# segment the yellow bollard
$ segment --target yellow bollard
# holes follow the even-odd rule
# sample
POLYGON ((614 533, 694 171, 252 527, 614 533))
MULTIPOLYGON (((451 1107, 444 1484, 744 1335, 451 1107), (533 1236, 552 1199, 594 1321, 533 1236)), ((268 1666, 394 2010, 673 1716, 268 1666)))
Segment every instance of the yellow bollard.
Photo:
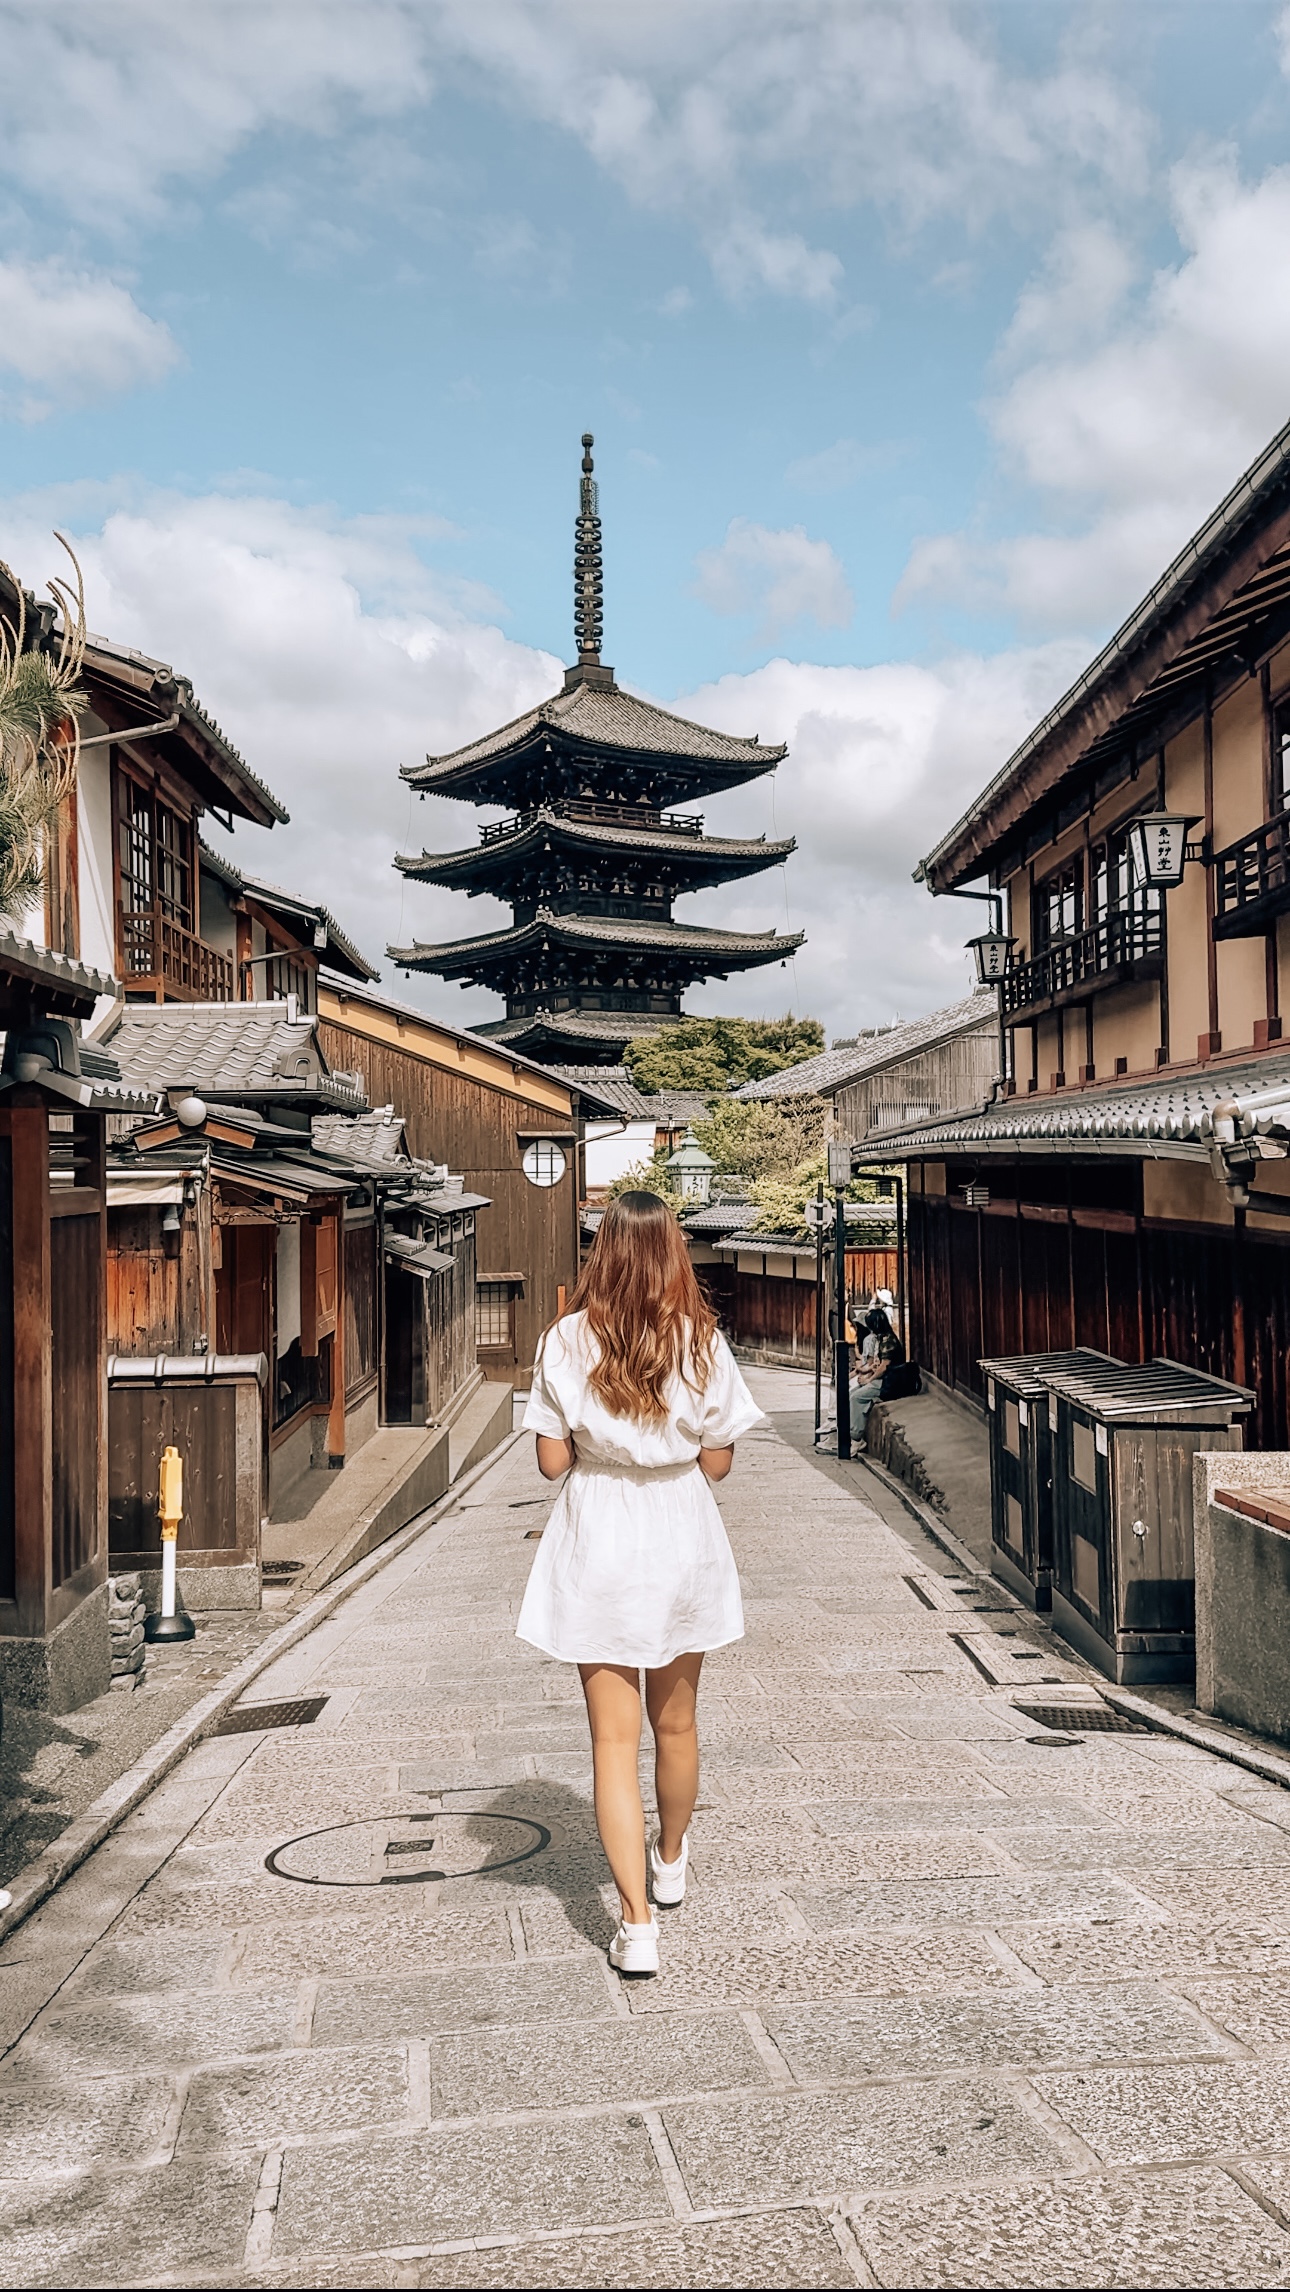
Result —
POLYGON ((162 1542, 162 1584, 160 1613, 149 1616, 145 1623, 145 1637, 152 1643, 192 1640, 196 1627, 187 1612, 177 1614, 176 1554, 178 1529, 183 1513, 183 1464, 181 1455, 173 1445, 168 1445, 163 1452, 160 1464, 158 1505, 162 1542))

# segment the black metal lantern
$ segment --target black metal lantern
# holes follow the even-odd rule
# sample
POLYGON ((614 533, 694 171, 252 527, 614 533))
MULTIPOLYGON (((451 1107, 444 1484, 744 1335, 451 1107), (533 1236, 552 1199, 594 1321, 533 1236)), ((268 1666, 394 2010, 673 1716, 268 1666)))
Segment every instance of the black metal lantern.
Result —
POLYGON ((1162 889, 1175 888, 1181 882, 1186 859, 1188 829, 1197 823, 1194 818, 1165 813, 1139 815, 1129 825, 1128 838, 1135 877, 1140 887, 1162 889))
POLYGON ((999 931, 992 931, 977 936, 967 943, 974 953, 978 982, 983 985, 994 984, 1003 978, 1009 967, 1011 950, 1015 942, 1014 938, 999 931))

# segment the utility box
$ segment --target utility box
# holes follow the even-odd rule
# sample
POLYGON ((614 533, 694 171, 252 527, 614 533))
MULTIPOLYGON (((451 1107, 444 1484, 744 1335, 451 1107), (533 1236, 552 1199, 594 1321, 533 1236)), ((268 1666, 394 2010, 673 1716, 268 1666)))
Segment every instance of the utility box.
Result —
POLYGON ((1084 1367, 1119 1366, 1113 1357, 1085 1348, 1048 1353, 980 1359, 978 1365, 985 1375, 990 1443, 992 1535, 991 1571, 1030 1606, 1043 1613, 1051 1608, 1054 1559, 1049 1389, 1044 1381, 1046 1373, 1078 1372, 1084 1367))
POLYGON ((1052 1611, 1054 1628, 1108 1676, 1123 1684, 1190 1678, 1195 1665, 1195 1575, 1193 1521, 1193 1459, 1199 1451, 1240 1450, 1243 1440, 1241 1421, 1256 1397, 1249 1390, 1161 1358, 1136 1367, 1106 1362, 1045 1373, 1050 1399, 1055 1559, 1052 1611))

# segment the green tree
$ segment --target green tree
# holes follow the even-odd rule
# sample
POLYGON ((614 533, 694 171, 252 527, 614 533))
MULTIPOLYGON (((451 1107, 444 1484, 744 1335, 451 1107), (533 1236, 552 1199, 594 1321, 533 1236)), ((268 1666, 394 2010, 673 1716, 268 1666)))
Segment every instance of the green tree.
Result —
POLYGON ((693 1125, 698 1143, 713 1160, 719 1173, 738 1173, 752 1182, 764 1179, 787 1180, 804 1163, 820 1153, 824 1140, 825 1104, 814 1097, 760 1101, 717 1097, 712 1100, 707 1118, 693 1125))
POLYGON ((676 1207, 680 1204, 680 1193, 665 1166, 667 1151, 659 1148, 651 1158, 632 1164, 608 1185, 607 1194, 612 1198, 629 1191, 642 1191, 655 1193, 676 1207))
POLYGON ((786 1017, 775 1021, 712 1017, 690 1017, 629 1043, 623 1056, 636 1086, 645 1093, 667 1090, 690 1090, 722 1093, 749 1081, 762 1080, 825 1049, 824 1030, 817 1020, 786 1017))

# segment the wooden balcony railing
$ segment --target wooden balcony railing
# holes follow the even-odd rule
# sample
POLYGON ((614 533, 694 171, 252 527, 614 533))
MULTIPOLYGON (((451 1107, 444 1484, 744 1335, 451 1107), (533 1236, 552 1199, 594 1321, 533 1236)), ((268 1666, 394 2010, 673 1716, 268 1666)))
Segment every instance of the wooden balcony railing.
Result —
POLYGON ((1117 910, 1087 930, 1055 943, 1038 956, 1009 968, 1001 982, 1001 1008, 1005 1019, 1072 1001, 1125 975, 1156 976, 1162 964, 1164 951, 1164 920, 1161 910, 1117 910))
POLYGON ((1284 811, 1215 855, 1215 938, 1224 939, 1258 934, 1280 913, 1290 908, 1290 811, 1284 811))
POLYGON ((120 912, 123 982, 127 988, 148 987, 165 998, 198 1002, 230 1002, 236 997, 233 960, 212 948, 160 910, 135 910, 120 912))
MULTIPOLYGON (((582 823, 700 837, 705 824, 702 815, 664 814, 647 807, 560 799, 547 807, 561 817, 582 823)), ((535 810, 531 808, 509 818, 482 826, 480 832, 481 844, 487 845, 519 832, 535 817, 535 810)))

